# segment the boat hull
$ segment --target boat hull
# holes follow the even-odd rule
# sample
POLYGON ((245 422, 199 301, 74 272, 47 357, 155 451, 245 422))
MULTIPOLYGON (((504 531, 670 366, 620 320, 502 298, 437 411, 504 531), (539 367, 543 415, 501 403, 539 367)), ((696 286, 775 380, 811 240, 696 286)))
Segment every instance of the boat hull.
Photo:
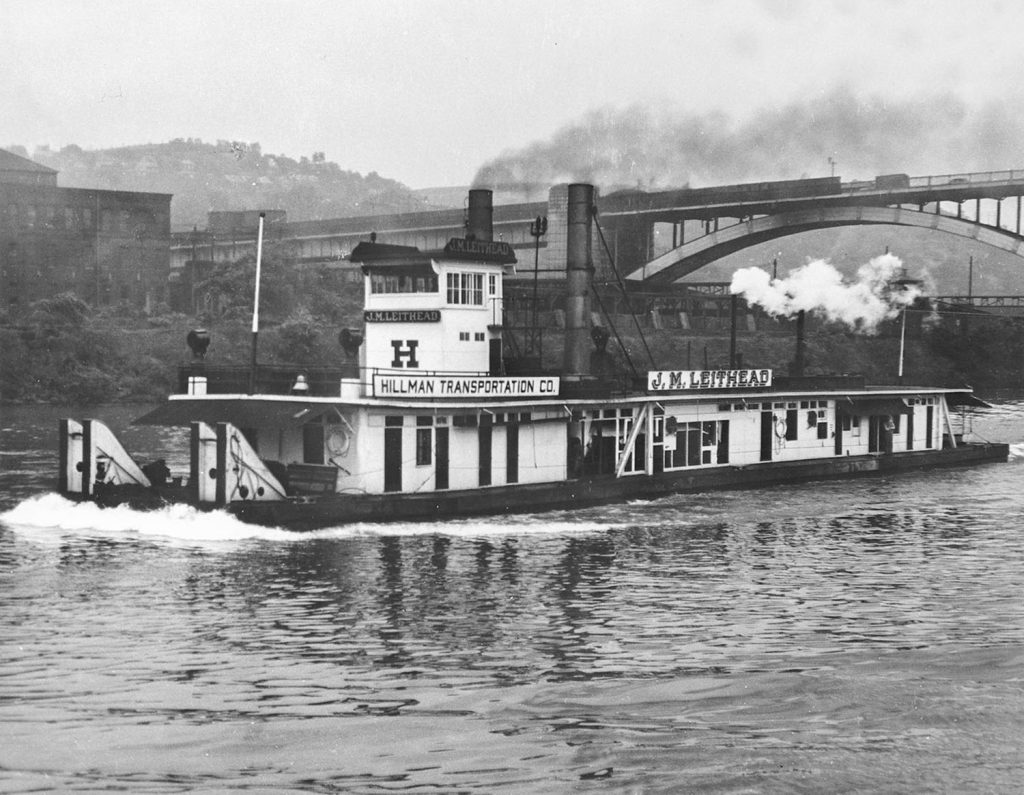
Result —
POLYGON ((554 483, 509 485, 475 489, 376 495, 344 494, 263 502, 232 502, 226 509, 244 522, 304 531, 361 522, 422 521, 449 517, 498 515, 584 507, 636 499, 657 499, 671 494, 758 487, 813 480, 891 474, 908 471, 1006 462, 1010 450, 1006 444, 967 444, 951 449, 792 462, 776 462, 739 467, 721 467, 622 477, 596 476, 554 483))

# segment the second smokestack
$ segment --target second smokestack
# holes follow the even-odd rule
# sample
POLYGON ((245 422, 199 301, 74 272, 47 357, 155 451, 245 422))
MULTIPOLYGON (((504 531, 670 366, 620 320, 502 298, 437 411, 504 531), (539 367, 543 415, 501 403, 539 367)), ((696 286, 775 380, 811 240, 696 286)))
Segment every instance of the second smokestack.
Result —
POLYGON ((569 184, 568 189, 567 234, 567 257, 566 268, 567 290, 565 302, 566 325, 563 375, 568 378, 578 378, 590 375, 590 336, 589 331, 591 311, 590 294, 594 271, 591 246, 592 215, 594 202, 594 187, 588 184, 569 184))
POLYGON ((492 191, 487 189, 470 189, 469 194, 467 225, 467 238, 490 243, 493 239, 493 202, 492 191))

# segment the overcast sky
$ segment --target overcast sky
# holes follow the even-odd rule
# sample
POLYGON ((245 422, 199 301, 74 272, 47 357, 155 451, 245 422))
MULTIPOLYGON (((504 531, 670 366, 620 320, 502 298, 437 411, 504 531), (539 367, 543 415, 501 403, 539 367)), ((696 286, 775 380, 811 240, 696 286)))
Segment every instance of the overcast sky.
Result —
MULTIPOLYGON (((259 142, 264 152, 299 157, 319 150, 346 169, 376 172, 414 187, 468 184, 484 161, 547 139, 595 109, 619 110, 638 105, 688 114, 722 113, 739 123, 763 110, 827 95, 842 86, 860 96, 900 103, 947 93, 973 105, 996 101, 1024 107, 1024 2, 1017 0, 637 0, 610 3, 606 0, 268 0, 245 2, 174 0, 0 0, 0 144, 100 147, 163 142, 179 136, 259 142)), ((1024 167, 1024 157, 1003 167, 1024 167)))

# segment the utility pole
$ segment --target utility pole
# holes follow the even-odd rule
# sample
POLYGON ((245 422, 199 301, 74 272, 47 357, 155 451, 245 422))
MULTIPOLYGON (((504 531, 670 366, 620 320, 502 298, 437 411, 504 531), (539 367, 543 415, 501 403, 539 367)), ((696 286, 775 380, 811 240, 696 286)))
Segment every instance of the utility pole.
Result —
POLYGON ((539 264, 539 248, 540 238, 547 233, 548 225, 548 220, 546 216, 537 216, 530 226, 529 233, 535 240, 535 261, 532 306, 532 322, 528 338, 527 355, 536 355, 539 361, 542 357, 542 339, 539 327, 538 310, 539 264))

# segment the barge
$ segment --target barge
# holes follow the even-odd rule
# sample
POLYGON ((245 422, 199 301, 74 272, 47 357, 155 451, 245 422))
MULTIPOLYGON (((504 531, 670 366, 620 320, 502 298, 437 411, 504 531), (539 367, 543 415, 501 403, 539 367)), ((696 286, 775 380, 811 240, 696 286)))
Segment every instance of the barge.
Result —
POLYGON ((764 486, 799 481, 1007 461, 1008 445, 966 442, 954 426, 954 409, 982 404, 969 389, 868 385, 862 377, 786 377, 766 368, 652 371, 628 384, 594 376, 592 345, 608 341, 590 312, 593 187, 570 185, 566 227, 566 307, 564 367, 556 374, 504 360, 503 281, 517 261, 511 245, 492 239, 490 191, 470 191, 466 238, 454 238, 439 252, 373 242, 360 243, 349 257, 363 268, 364 294, 363 330, 342 332, 339 339, 354 361, 335 370, 255 365, 255 318, 253 365, 247 375, 205 363, 201 340, 189 335, 197 359, 181 373, 179 392, 136 422, 190 428, 189 473, 174 477, 160 461, 141 466, 102 422, 65 419, 60 422, 59 492, 72 499, 145 508, 183 501, 200 509, 224 509, 246 522, 304 530, 348 524, 543 510, 658 497, 679 492, 764 486))

